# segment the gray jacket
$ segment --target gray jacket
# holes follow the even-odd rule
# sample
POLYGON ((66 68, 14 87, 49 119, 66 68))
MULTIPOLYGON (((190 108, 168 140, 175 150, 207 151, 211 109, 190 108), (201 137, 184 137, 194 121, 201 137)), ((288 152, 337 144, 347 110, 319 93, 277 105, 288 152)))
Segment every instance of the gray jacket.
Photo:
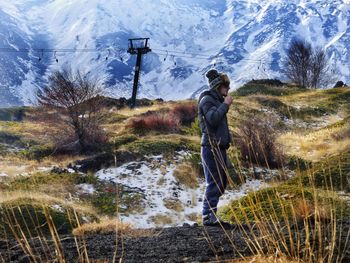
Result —
POLYGON ((221 148, 227 149, 231 141, 226 114, 228 112, 229 106, 224 103, 224 98, 218 94, 217 90, 210 90, 202 93, 199 98, 199 105, 198 114, 200 122, 200 128, 202 133, 201 142, 201 146, 211 146, 209 138, 214 142, 214 145, 219 145, 220 149, 221 148))

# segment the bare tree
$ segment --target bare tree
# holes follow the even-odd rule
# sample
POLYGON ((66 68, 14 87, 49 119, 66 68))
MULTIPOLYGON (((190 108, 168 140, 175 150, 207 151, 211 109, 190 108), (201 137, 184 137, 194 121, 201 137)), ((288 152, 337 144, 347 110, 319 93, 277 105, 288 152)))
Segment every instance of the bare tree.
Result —
POLYGON ((315 48, 313 51, 310 67, 310 85, 312 88, 316 88, 322 85, 327 83, 328 79, 328 73, 329 69, 328 65, 328 61, 324 50, 320 48, 315 48))
POLYGON ((37 98, 40 105, 58 112, 60 114, 51 115, 60 118, 56 120, 58 124, 61 121, 67 124, 74 132, 73 144, 78 147, 80 152, 84 152, 89 150, 103 140, 102 131, 100 127, 100 124, 102 116, 101 112, 102 106, 102 90, 97 80, 85 76, 79 71, 73 73, 71 69, 66 68, 61 71, 56 71, 50 76, 48 85, 38 91, 37 98))
POLYGON ((284 70, 287 77, 292 81, 301 87, 305 88, 309 86, 309 71, 312 59, 312 49, 311 45, 307 42, 303 40, 297 39, 291 40, 291 42, 286 52, 286 59, 284 65, 284 70))
POLYGON ((328 62, 326 54, 324 50, 320 48, 314 48, 307 41, 298 39, 291 40, 291 42, 286 52, 286 58, 284 62, 284 71, 286 75, 291 81, 304 88, 315 88, 327 85, 334 81, 334 77, 330 73, 328 62))

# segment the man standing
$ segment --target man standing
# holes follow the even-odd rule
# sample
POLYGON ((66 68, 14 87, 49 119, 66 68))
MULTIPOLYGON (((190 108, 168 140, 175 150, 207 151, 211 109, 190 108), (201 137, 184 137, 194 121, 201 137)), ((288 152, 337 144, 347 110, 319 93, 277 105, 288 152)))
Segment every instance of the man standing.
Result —
POLYGON ((212 69, 205 74, 208 79, 209 90, 202 93, 199 99, 199 114, 200 126, 202 134, 201 141, 201 158, 206 180, 206 187, 202 213, 203 217, 203 225, 210 226, 221 225, 223 222, 218 219, 216 215, 218 202, 220 197, 224 192, 227 185, 227 158, 226 151, 229 147, 231 140, 226 115, 232 102, 232 98, 228 93, 230 86, 230 80, 226 74, 217 72, 216 70, 212 69))

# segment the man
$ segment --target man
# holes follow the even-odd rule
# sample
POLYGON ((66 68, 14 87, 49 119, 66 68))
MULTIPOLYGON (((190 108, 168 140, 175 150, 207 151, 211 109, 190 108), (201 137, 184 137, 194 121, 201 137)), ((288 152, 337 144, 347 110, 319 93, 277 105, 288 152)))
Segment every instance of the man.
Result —
POLYGON ((230 81, 227 75, 212 69, 205 74, 208 79, 209 90, 202 93, 199 99, 199 114, 200 126, 202 134, 201 141, 201 158, 206 180, 206 187, 202 213, 203 217, 203 225, 210 226, 221 225, 224 223, 218 219, 216 215, 218 202, 220 197, 224 192, 227 185, 227 158, 226 151, 229 147, 231 140, 226 115, 232 102, 232 98, 228 93, 230 86, 230 81))

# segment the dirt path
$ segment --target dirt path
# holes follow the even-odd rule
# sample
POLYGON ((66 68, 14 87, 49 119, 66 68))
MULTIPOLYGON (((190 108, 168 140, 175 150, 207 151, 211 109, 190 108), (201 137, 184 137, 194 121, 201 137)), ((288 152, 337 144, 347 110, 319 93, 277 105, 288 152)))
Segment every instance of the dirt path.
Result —
MULTIPOLYGON (((90 262, 113 262, 113 258, 116 253, 116 263, 121 257, 123 262, 197 262, 220 261, 236 258, 240 258, 239 252, 248 256, 249 252, 239 230, 234 227, 224 230, 218 227, 194 227, 182 227, 159 229, 154 230, 154 234, 146 237, 126 237, 118 240, 118 244, 116 247, 116 234, 110 234, 96 235, 84 238, 90 262)), ((24 254, 19 246, 14 242, 8 243, 4 242, 0 243, 0 262, 28 262, 32 262, 29 256, 24 254)), ((71 236, 65 236, 61 241, 66 262, 80 262, 76 244, 74 240, 71 236)), ((51 253, 46 251, 47 257, 46 257, 39 240, 31 241, 31 246, 36 255, 40 255, 41 259, 37 258, 39 262, 53 262, 55 257, 54 254, 53 243, 50 241, 51 253)), ((81 246, 83 241, 79 241, 81 246)))
MULTIPOLYGON (((76 240, 71 236, 66 236, 61 238, 61 245, 65 261, 58 261, 52 241, 47 241, 48 245, 46 249, 43 249, 44 245, 37 239, 29 242, 32 252, 36 256, 35 260, 23 251, 16 241, 7 242, 0 241, 0 263, 7 262, 19 263, 30 262, 92 262, 96 263, 115 262, 128 262, 141 263, 148 262, 152 263, 159 262, 223 262, 251 255, 251 251, 245 241, 247 236, 243 234, 243 229, 233 226, 227 229, 223 229, 218 227, 188 226, 189 227, 176 227, 160 229, 153 229, 152 234, 141 237, 119 237, 116 245, 116 234, 99 234, 87 236, 82 240, 76 240), (83 259, 85 248, 89 261, 83 259), (79 253, 77 247, 80 247, 79 253)), ((336 245, 335 250, 332 254, 332 262, 350 262, 350 246, 349 241, 350 225, 349 221, 339 221, 336 225, 336 245)), ((299 243, 301 254, 304 248, 306 232, 302 225, 291 227, 299 229, 300 237, 299 243)), ((331 240, 333 231, 327 232, 324 233, 323 243, 321 250, 327 255, 327 248, 329 240, 331 240)), ((312 227, 306 231, 312 235, 310 240, 314 240, 311 244, 315 249, 319 248, 319 241, 317 238, 317 233, 311 230, 318 228, 312 227)), ((288 232, 285 227, 281 227, 276 233, 288 237, 288 232)), ((264 237, 255 229, 253 231, 257 237, 264 237)), ((329 226, 325 226, 325 230, 332 230, 329 226)), ((267 239, 261 243, 266 244, 267 239)), ((293 240, 297 237, 293 234, 293 240)), ((269 252, 264 247, 264 251, 269 252)), ((298 241, 294 240, 295 245, 298 241)), ((249 232, 248 228, 244 229, 249 232)))

